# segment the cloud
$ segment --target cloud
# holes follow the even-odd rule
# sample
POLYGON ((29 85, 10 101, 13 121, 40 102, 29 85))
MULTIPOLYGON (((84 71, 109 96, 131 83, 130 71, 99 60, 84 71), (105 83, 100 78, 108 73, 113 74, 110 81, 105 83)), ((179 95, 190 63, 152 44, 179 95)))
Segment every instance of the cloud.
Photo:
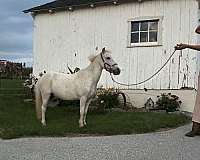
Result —
POLYGON ((26 63, 26 66, 31 67, 33 64, 33 60, 31 51, 26 53, 16 52, 1 52, 0 50, 0 59, 4 59, 14 62, 22 63, 26 63))
POLYGON ((0 23, 9 24, 18 24, 29 23, 30 21, 27 17, 23 17, 19 16, 15 15, 17 16, 11 16, 6 19, 5 19, 0 23))
POLYGON ((11 60, 12 62, 21 63, 25 63, 27 67, 32 67, 33 65, 33 58, 21 58, 17 59, 11 60))
POLYGON ((8 31, 4 32, 1 36, 0 41, 0 51, 3 52, 3 51, 6 52, 27 52, 27 50, 32 50, 32 32, 29 32, 25 34, 22 34, 18 32, 13 31, 7 32, 8 31))
POLYGON ((18 52, 12 53, 14 52, 8 52, 0 51, 0 57, 5 56, 12 56, 10 55, 17 56, 22 56, 24 54, 20 53, 16 53, 18 52))
POLYGON ((9 59, 14 60, 14 59, 18 60, 22 59, 22 60, 27 60, 29 59, 24 59, 22 58, 28 58, 32 57, 32 39, 33 25, 33 21, 32 17, 27 14, 24 14, 22 11, 37 5, 47 3, 45 2, 49 2, 52 0, 33 0, 35 1, 27 0, 19 0, 21 1, 13 0, 0 0, 0 59, 9 59))
POLYGON ((17 62, 22 63, 20 62, 24 63, 22 62, 31 63, 33 62, 33 58, 21 58, 13 60, 13 62, 17 62))
POLYGON ((19 62, 21 59, 21 62, 27 62, 32 63, 32 52, 31 50, 24 53, 20 52, 1 52, 0 50, 0 59, 8 60, 11 61, 15 61, 15 60, 19 62))
MULTIPOLYGON (((0 57, 5 56, 16 56, 17 57, 24 56, 24 53, 16 52, 8 52, 0 51, 0 57)), ((29 55, 30 57, 31 53, 32 52, 26 53, 27 57, 29 55)))

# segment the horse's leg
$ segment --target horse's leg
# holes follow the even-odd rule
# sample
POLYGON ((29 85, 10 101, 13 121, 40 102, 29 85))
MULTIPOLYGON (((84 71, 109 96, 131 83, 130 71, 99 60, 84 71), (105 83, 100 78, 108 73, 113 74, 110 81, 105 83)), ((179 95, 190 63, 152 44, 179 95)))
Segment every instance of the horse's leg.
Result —
POLYGON ((84 125, 86 125, 86 117, 88 110, 90 104, 92 99, 88 99, 88 100, 85 107, 84 116, 84 125))
POLYGON ((84 127, 84 122, 83 124, 84 116, 85 109, 87 98, 84 96, 80 98, 80 114, 79 127, 84 127))
POLYGON ((43 97, 42 110, 42 121, 41 121, 44 126, 46 126, 46 122, 45 115, 47 107, 48 101, 50 97, 50 94, 45 94, 45 95, 41 97, 43 97))

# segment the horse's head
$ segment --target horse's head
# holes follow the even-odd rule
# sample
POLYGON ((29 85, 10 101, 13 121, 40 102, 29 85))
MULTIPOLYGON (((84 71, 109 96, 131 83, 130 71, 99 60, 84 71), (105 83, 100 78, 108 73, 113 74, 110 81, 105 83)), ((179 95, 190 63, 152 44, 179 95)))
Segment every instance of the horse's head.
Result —
POLYGON ((111 53, 110 52, 105 50, 105 48, 103 48, 101 53, 100 54, 102 62, 101 64, 104 69, 109 72, 114 74, 115 75, 119 75, 121 70, 120 69, 118 66, 118 65, 113 59, 111 56, 111 53))

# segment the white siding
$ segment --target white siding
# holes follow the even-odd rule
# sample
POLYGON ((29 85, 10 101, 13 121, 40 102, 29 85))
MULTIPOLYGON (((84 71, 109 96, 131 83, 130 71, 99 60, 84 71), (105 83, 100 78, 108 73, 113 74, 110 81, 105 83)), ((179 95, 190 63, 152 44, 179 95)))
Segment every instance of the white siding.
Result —
MULTIPOLYGON (((134 83, 142 81, 150 76, 162 66, 173 51, 175 44, 180 42, 187 43, 197 43, 197 36, 194 31, 198 23, 198 4, 196 0, 155 0, 153 1, 147 1, 140 3, 136 2, 114 6, 114 5, 102 7, 75 10, 72 12, 68 11, 62 12, 57 12, 54 14, 40 14, 35 17, 34 24, 34 73, 36 74, 43 70, 65 72, 67 71, 67 65, 73 68, 78 67, 83 68, 87 66, 89 62, 87 58, 90 54, 99 53, 103 47, 105 47, 112 51, 114 59, 116 60, 122 69, 121 75, 115 78, 124 83, 134 83), (132 18, 141 17, 145 16, 163 16, 162 46, 152 47, 141 47, 129 48, 127 47, 128 27, 128 20, 132 18)), ((181 57, 179 50, 175 55, 168 65, 153 79, 142 85, 130 87, 134 88, 167 89, 176 89, 182 87, 184 83, 187 87, 196 87, 197 67, 197 52, 190 50, 184 50, 181 57), (186 75, 186 79, 184 81, 184 74, 186 75), (180 57, 180 68, 179 65, 179 55, 180 57)), ((113 84, 108 73, 103 72, 99 85, 103 84, 104 86, 113 84)), ((121 88, 125 88, 127 87, 119 86, 121 88)))

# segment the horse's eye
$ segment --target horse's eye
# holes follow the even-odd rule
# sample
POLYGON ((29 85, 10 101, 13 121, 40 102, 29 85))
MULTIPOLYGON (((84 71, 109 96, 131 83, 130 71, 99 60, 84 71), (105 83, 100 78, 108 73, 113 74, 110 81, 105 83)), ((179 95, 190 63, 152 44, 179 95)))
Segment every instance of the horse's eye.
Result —
POLYGON ((107 60, 110 60, 110 57, 106 57, 107 60))

